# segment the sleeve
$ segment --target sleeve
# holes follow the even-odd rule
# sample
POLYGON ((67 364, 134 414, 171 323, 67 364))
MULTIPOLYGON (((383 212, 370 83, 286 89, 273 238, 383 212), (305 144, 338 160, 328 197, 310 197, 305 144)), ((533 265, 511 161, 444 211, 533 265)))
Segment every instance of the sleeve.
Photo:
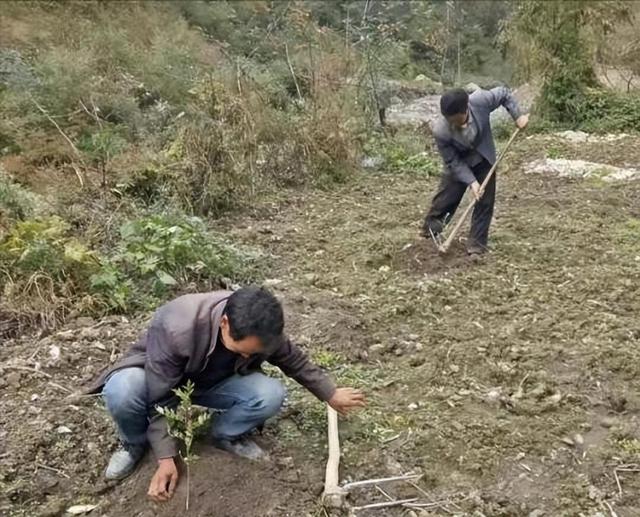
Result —
POLYGON ((515 121, 522 114, 519 105, 512 92, 509 88, 502 86, 486 91, 482 91, 482 98, 491 112, 502 106, 506 109, 515 121))
POLYGON ((472 184, 476 179, 470 168, 460 157, 458 152, 454 146, 448 141, 439 137, 435 137, 437 147, 446 167, 451 171, 457 180, 468 185, 472 184))
POLYGON ((268 358, 268 362, 282 370, 284 374, 292 378, 311 392, 319 399, 323 401, 328 401, 335 394, 336 387, 334 383, 326 373, 318 366, 312 363, 301 349, 289 340, 268 358))
POLYGON ((154 321, 149 329, 147 339, 147 354, 145 369, 150 420, 146 436, 157 459, 173 457, 178 454, 178 446, 174 438, 169 435, 166 418, 155 411, 157 405, 165 407, 175 405, 176 399, 171 390, 177 387, 183 376, 186 359, 178 354, 175 349, 175 341, 160 321, 154 321))

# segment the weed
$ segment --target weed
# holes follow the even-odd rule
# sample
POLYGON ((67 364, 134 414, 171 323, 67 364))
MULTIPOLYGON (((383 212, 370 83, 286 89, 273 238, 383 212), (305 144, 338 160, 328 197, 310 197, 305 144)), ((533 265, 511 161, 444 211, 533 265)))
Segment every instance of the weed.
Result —
POLYGON ((557 159, 562 158, 563 154, 563 149, 559 147, 556 145, 550 145, 546 150, 546 157, 550 159, 557 159))

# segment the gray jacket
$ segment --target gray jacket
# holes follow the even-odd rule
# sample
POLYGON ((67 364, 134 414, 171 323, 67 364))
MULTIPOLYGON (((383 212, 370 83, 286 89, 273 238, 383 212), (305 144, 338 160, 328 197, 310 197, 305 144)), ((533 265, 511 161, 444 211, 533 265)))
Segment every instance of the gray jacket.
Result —
MULTIPOLYGON (((508 87, 497 87, 490 90, 477 89, 469 96, 469 108, 478 126, 478 132, 473 147, 482 157, 492 164, 496 162, 496 151, 490 124, 490 113, 503 105, 515 121, 522 114, 517 102, 508 87)), ((456 136, 446 119, 443 117, 434 124, 433 133, 437 146, 445 165, 445 173, 451 174, 459 181, 469 185, 473 183, 476 179, 466 159, 471 153, 472 149, 456 136)))

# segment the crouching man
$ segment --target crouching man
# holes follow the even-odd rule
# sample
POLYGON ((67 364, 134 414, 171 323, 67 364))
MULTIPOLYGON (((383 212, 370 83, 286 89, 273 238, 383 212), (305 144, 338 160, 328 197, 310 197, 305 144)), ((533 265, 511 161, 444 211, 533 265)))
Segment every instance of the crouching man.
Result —
POLYGON ((247 434, 280 411, 286 391, 279 381, 262 373, 259 367, 265 360, 279 368, 341 414, 365 405, 364 394, 352 388, 338 388, 320 368, 310 362, 300 349, 285 337, 283 310, 278 300, 269 291, 255 287, 246 287, 234 292, 222 291, 182 296, 160 307, 156 312, 147 331, 119 362, 102 374, 89 391, 102 392, 108 410, 118 429, 122 448, 113 454, 106 469, 106 478, 113 480, 122 479, 132 473, 149 444, 157 460, 157 469, 151 481, 148 494, 154 501, 166 501, 173 495, 178 479, 176 463, 178 445, 169 434, 166 419, 155 411, 156 406, 169 406, 177 402, 172 391, 190 379, 195 385, 193 400, 195 404, 222 411, 214 420, 210 432, 210 439, 215 446, 245 458, 258 459, 266 454, 247 434))

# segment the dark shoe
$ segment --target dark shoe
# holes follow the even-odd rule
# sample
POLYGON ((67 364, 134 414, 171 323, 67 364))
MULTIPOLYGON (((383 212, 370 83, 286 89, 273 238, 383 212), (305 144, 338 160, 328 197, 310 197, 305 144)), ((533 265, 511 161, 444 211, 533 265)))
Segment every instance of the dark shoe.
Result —
POLYGON ((213 445, 218 448, 229 452, 238 456, 252 460, 259 460, 267 457, 267 453, 252 440, 245 437, 241 437, 233 440, 225 439, 213 439, 213 445))
POLYGON ((470 257, 474 258, 478 258, 486 253, 487 253, 488 249, 487 247, 479 244, 472 244, 468 245, 467 249, 467 253, 470 257))
POLYGON ((147 448, 143 445, 123 444, 122 448, 115 452, 111 457, 105 472, 105 476, 107 480, 120 480, 126 478, 134 471, 136 466, 143 457, 147 448))

